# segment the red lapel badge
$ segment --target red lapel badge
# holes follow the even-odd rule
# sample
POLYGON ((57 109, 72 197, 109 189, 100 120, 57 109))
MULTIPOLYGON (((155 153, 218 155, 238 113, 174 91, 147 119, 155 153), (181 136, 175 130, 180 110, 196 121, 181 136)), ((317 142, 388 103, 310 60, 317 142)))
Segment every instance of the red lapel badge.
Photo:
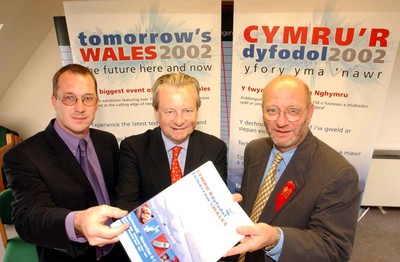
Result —
POLYGON ((295 190, 295 185, 293 181, 288 181, 283 188, 279 193, 277 197, 276 202, 275 213, 276 213, 293 193, 295 190))

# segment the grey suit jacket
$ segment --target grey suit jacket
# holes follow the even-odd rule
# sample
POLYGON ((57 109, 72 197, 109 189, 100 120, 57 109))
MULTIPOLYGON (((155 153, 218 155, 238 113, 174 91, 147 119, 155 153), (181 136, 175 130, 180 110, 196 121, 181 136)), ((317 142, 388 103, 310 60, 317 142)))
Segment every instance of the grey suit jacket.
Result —
MULTIPOLYGON (((284 233, 284 243, 279 261, 347 261, 350 257, 354 240, 360 200, 360 192, 357 173, 354 167, 341 155, 316 137, 309 131, 304 141, 300 144, 274 189, 258 221, 281 227, 284 233), (295 183, 295 191, 276 213, 277 196, 289 180, 295 183)), ((244 173, 241 190, 243 197, 242 208, 250 215, 272 148, 272 142, 270 138, 262 138, 250 142, 245 150, 244 159, 244 173)), ((261 261, 274 261, 269 257, 262 250, 246 254, 246 261, 256 262, 261 261)))
MULTIPOLYGON (((94 192, 80 165, 66 145, 56 132, 53 126, 54 120, 52 120, 45 130, 23 141, 8 151, 4 158, 4 164, 8 182, 14 193, 13 212, 13 218, 16 229, 21 238, 38 246, 40 261, 95 261, 95 249, 86 243, 78 243, 69 241, 65 227, 65 217, 72 211, 81 210, 98 205, 94 192)), ((118 173, 118 144, 116 138, 112 134, 99 130, 91 129, 90 134, 100 163, 108 193, 111 199, 114 195, 114 186, 116 177, 118 173)))
MULTIPOLYGON (((117 196, 113 205, 130 211, 137 207, 166 188, 171 185, 170 174, 170 170, 167 153, 165 147, 161 134, 161 129, 158 127, 144 133, 128 137, 121 142, 120 149, 120 175, 116 189, 117 196)), ((212 161, 222 178, 226 183, 227 171, 227 148, 225 143, 221 140, 214 136, 195 130, 190 136, 185 165, 184 175, 189 173, 201 165, 208 161, 212 161)))

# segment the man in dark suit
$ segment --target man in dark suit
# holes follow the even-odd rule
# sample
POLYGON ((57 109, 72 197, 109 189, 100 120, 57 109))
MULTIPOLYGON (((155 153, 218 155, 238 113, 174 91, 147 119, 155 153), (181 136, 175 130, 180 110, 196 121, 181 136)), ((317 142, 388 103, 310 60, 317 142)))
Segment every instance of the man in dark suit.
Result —
POLYGON ((171 73, 159 77, 153 85, 153 103, 154 113, 159 123, 159 127, 141 134, 128 137, 121 142, 120 149, 120 176, 116 190, 117 196, 114 204, 118 207, 131 211, 172 184, 170 171, 172 158, 172 148, 178 145, 181 149, 178 160, 182 174, 186 175, 209 160, 213 162, 224 181, 226 181, 227 171, 227 147, 223 141, 211 135, 195 130, 200 105, 199 82, 194 78, 182 73, 171 73))
POLYGON ((127 256, 119 245, 114 243, 118 241, 118 235, 127 229, 127 224, 117 228, 110 228, 107 223, 112 218, 121 218, 128 212, 108 206, 114 194, 114 186, 118 170, 118 146, 115 136, 106 132, 89 128, 95 116, 98 107, 97 82, 89 70, 84 66, 73 64, 61 68, 54 76, 52 102, 57 117, 52 120, 45 130, 22 142, 7 152, 4 158, 4 164, 9 184, 14 193, 13 216, 16 230, 21 238, 36 245, 40 261, 127 261, 127 256), (83 161, 80 157, 83 151, 87 152, 87 165, 97 182, 90 181, 79 161, 83 161), (80 143, 88 144, 86 151, 80 143), (100 187, 96 191, 95 186, 100 187))
MULTIPOLYGON (((360 193, 357 171, 342 155, 314 136, 308 128, 313 114, 313 107, 308 86, 303 81, 293 76, 285 75, 273 79, 264 89, 262 105, 264 123, 270 137, 253 140, 247 145, 244 155, 244 173, 240 192, 243 198, 241 205, 251 217, 256 213, 254 208, 260 187, 276 155, 280 154, 282 158, 276 169, 275 186, 261 209, 258 218, 252 218, 256 225, 248 227, 240 227, 236 230, 244 236, 240 244, 228 251, 227 256, 245 253, 238 260, 255 262, 262 261, 349 261, 354 240, 360 200, 360 193)), ((230 261, 236 261, 237 257, 230 261)))

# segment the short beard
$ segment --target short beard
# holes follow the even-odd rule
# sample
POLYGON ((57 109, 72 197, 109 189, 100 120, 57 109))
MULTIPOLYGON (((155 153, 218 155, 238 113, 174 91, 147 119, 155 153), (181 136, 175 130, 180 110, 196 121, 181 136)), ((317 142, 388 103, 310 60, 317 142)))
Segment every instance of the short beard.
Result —
POLYGON ((272 132, 268 129, 270 128, 266 127, 266 130, 273 142, 278 148, 282 148, 286 149, 287 148, 289 150, 295 147, 296 147, 303 141, 307 134, 309 129, 309 123, 308 119, 305 119, 304 123, 301 125, 300 130, 298 134, 290 138, 290 140, 286 142, 278 142, 276 138, 272 135, 271 134, 272 132))

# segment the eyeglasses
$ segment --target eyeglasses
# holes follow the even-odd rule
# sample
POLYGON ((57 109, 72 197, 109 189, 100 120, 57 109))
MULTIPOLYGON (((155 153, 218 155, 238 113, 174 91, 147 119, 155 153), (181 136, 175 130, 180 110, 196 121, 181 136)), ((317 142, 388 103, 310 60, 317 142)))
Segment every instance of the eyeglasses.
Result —
MULTIPOLYGON (((307 109, 301 110, 297 108, 292 107, 287 109, 283 112, 286 118, 289 122, 295 122, 299 121, 303 114, 307 109)), ((278 108, 274 107, 268 107, 264 112, 264 116, 266 120, 271 121, 276 121, 279 117, 281 113, 281 112, 278 108)))
POLYGON ((72 106, 76 104, 78 100, 79 98, 85 106, 87 106, 91 107, 96 105, 97 101, 97 97, 90 95, 86 95, 80 98, 77 97, 72 95, 68 95, 61 98, 59 98, 56 96, 57 99, 61 100, 64 105, 68 106, 72 106))

